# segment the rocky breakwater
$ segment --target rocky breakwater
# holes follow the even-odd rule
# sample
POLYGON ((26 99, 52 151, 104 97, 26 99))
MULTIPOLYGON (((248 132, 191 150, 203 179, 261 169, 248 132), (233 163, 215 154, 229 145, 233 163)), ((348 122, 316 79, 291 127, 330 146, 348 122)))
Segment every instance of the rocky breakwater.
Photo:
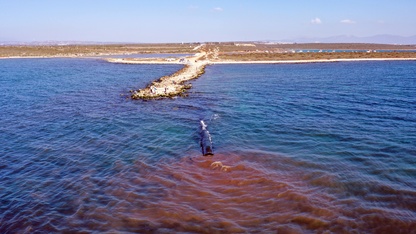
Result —
POLYGON ((184 64, 183 68, 171 75, 162 77, 159 79, 152 82, 146 87, 142 89, 135 90, 131 90, 131 99, 151 99, 168 98, 178 96, 184 96, 186 91, 192 87, 192 85, 186 82, 190 80, 195 79, 204 74, 206 65, 209 63, 206 52, 201 52, 192 56, 179 60, 171 61, 167 62, 167 61, 154 60, 152 61, 148 60, 144 61, 136 60, 108 59, 106 61, 118 63, 141 64, 184 64))
POLYGON ((200 76, 205 73, 205 68, 208 63, 206 60, 200 61, 193 59, 192 63, 188 58, 188 61, 182 69, 171 75, 162 77, 160 79, 156 80, 151 83, 146 87, 142 89, 132 91, 131 98, 134 99, 152 99, 172 97, 185 95, 185 91, 191 88, 193 86, 185 81, 187 81, 198 78, 200 76))

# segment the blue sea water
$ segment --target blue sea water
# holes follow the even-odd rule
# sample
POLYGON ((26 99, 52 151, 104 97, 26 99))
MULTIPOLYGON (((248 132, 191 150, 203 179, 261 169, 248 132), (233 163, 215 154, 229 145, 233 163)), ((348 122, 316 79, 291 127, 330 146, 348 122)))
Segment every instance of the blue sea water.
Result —
POLYGON ((94 59, 4 59, 0 64, 0 233, 62 232, 205 232, 210 233, 233 232, 274 232, 313 233, 326 231, 355 233, 412 233, 416 227, 416 63, 411 61, 355 62, 303 64, 268 64, 212 65, 207 67, 204 75, 193 81, 187 97, 147 101, 129 100, 129 90, 143 87, 155 79, 178 71, 182 65, 135 65, 113 64, 94 59), (211 134, 215 156, 203 157, 200 151, 198 126, 200 119, 205 121, 211 134), (214 161, 220 161, 231 169, 227 172, 211 166, 214 161))

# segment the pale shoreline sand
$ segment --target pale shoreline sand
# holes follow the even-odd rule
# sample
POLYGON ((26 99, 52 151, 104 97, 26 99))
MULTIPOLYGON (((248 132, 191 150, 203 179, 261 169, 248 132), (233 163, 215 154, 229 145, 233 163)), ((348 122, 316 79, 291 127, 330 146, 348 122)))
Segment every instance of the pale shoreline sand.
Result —
MULTIPOLYGON (((208 63, 213 65, 218 64, 257 64, 290 63, 312 63, 335 62, 363 61, 415 61, 416 57, 414 58, 365 58, 331 59, 316 59, 294 60, 263 60, 241 61, 232 60, 212 61, 208 61, 208 63)), ((179 62, 178 59, 171 61, 158 61, 157 58, 149 60, 127 60, 123 58, 106 58, 98 56, 78 56, 72 55, 74 56, 16 56, 0 57, 0 59, 22 59, 61 58, 78 58, 99 59, 104 60, 111 63, 132 64, 180 64, 184 65, 184 62, 179 62)), ((111 56, 110 54, 105 56, 111 56)))
POLYGON ((277 60, 249 61, 220 61, 210 62, 210 64, 291 64, 296 63, 294 64, 301 63, 316 63, 337 62, 350 62, 371 61, 416 61, 416 58, 357 58, 353 59, 323 59, 301 60, 277 60))
MULTIPOLYGON (((227 60, 219 61, 207 61, 206 63, 210 65, 223 64, 278 64, 283 63, 287 64, 296 63, 315 63, 338 62, 348 62, 371 61, 416 61, 416 58, 355 58, 351 59, 319 59, 297 60, 263 60, 255 61, 257 60, 249 61, 231 61, 227 60)), ((160 61, 130 60, 126 60, 119 58, 115 59, 111 58, 110 58, 104 60, 111 63, 132 64, 184 64, 186 63, 175 61, 160 61)))

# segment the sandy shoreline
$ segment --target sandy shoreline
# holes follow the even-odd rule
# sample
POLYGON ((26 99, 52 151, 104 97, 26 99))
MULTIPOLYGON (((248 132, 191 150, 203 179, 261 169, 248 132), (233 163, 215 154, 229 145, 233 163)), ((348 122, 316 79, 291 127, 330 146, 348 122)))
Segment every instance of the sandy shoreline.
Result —
POLYGON ((46 58, 44 59, 53 58, 82 58, 84 57, 67 56, 10 56, 6 57, 0 57, 0 59, 39 59, 46 58))
MULTIPOLYGON (((206 63, 210 65, 221 64, 281 64, 279 63, 287 64, 296 63, 294 64, 301 63, 314 63, 337 62, 348 62, 371 61, 416 61, 416 58, 356 58, 352 59, 319 59, 297 60, 273 60, 251 61, 229 61, 225 60, 221 61, 207 61, 206 63)), ((134 60, 112 59, 104 59, 111 63, 134 64, 184 64, 183 62, 173 61, 144 61, 134 60)))
POLYGON ((112 63, 131 64, 180 64, 184 65, 186 63, 184 62, 180 62, 179 59, 175 59, 174 61, 169 61, 158 59, 154 59, 150 60, 146 59, 138 60, 128 60, 121 58, 105 58, 106 61, 112 63))
MULTIPOLYGON (((333 62, 365 61, 412 61, 416 60, 416 57, 405 57, 401 58, 384 57, 380 58, 345 58, 323 59, 305 59, 283 60, 223 60, 219 59, 213 60, 205 60, 206 63, 214 65, 217 64, 263 64, 286 63, 310 63, 333 62)), ((107 58, 99 56, 79 56, 75 55, 61 56, 50 56, 46 55, 44 56, 14 56, 0 57, 0 59, 23 59, 56 58, 82 58, 101 59, 111 63, 132 64, 186 64, 186 62, 180 60, 180 58, 177 58, 169 62, 166 58, 158 58, 160 57, 152 58, 110 58, 112 57, 107 58)), ((193 59, 199 59, 200 53, 190 56, 185 57, 188 63, 193 59)), ((112 56, 110 54, 104 56, 112 56)))
MULTIPOLYGON (((208 61, 207 63, 211 65, 220 64, 274 64, 285 63, 289 64, 294 63, 313 63, 336 62, 373 61, 415 61, 416 58, 354 58, 352 59, 318 59, 296 60, 265 60, 241 61, 232 61, 228 60, 218 61, 208 61)), ((177 60, 173 61, 141 60, 126 60, 122 58, 107 58, 97 57, 75 56, 12 56, 8 57, 0 57, 0 59, 37 59, 60 58, 72 58, 101 59, 111 63, 130 64, 174 64, 185 65, 185 63, 177 60)))
POLYGON ((217 61, 209 63, 211 64, 289 64, 296 63, 294 64, 301 63, 315 63, 336 62, 350 62, 371 61, 416 61, 416 58, 358 58, 354 59, 323 59, 301 60, 282 60, 260 61, 217 61))

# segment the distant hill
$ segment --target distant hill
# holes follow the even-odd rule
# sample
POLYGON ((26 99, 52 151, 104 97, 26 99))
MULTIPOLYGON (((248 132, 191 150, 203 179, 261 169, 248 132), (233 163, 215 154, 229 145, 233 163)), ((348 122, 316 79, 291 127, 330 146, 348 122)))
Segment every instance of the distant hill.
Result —
POLYGON ((331 37, 319 38, 298 38, 294 39, 284 40, 281 42, 304 43, 365 43, 388 44, 412 45, 416 45, 416 35, 408 37, 398 36, 394 35, 384 34, 382 35, 378 35, 367 37, 360 37, 344 35, 335 36, 331 37))

